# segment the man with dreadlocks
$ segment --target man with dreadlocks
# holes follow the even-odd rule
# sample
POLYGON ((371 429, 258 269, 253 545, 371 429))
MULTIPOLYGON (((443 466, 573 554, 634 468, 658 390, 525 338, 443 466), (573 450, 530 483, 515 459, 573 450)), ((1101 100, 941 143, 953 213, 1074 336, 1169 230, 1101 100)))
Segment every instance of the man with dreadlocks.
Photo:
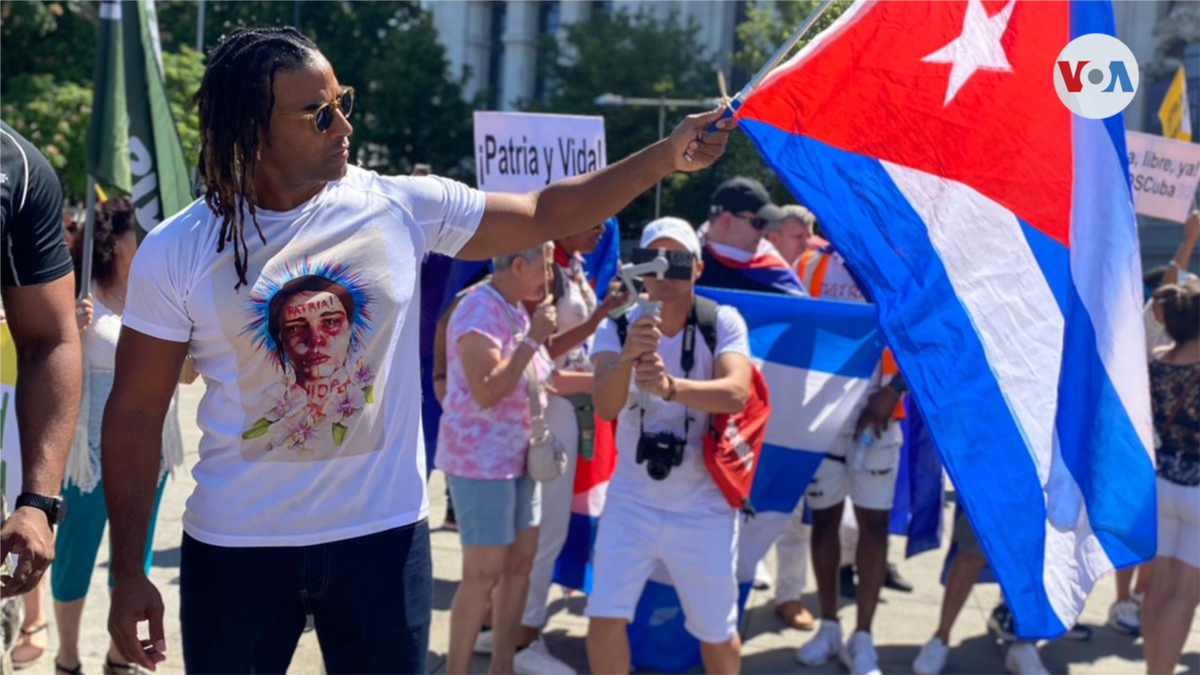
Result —
POLYGON ((431 613, 432 578, 418 381, 419 262, 428 251, 482 260, 581 232, 612 215, 668 173, 708 167, 723 153, 732 119, 707 132, 722 111, 688 117, 665 139, 609 167, 526 194, 485 194, 441 177, 386 177, 349 165, 355 90, 342 85, 314 43, 290 27, 237 30, 211 52, 198 98, 202 143, 200 172, 207 194, 148 235, 133 263, 112 393, 105 414, 102 440, 115 581, 108 629, 126 657, 151 670, 165 659, 162 598, 143 572, 142 551, 158 473, 160 429, 184 357, 190 354, 207 385, 197 416, 202 432, 195 490, 186 504, 180 583, 184 660, 189 673, 284 672, 309 614, 313 616, 328 673, 424 672, 431 613), (139 640, 137 622, 149 621, 149 639, 139 640), (305 373, 320 373, 319 392, 305 373))

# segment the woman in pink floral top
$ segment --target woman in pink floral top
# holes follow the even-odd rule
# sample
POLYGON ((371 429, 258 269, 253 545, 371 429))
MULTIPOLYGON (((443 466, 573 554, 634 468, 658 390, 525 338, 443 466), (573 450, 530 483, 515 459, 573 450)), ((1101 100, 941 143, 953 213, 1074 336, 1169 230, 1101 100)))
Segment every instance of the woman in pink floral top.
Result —
POLYGON ((537 549, 540 514, 540 486, 525 474, 525 458, 531 435, 528 372, 534 372, 543 409, 546 404, 545 384, 553 372, 553 364, 542 346, 556 328, 555 310, 546 294, 551 280, 550 247, 541 246, 494 260, 495 273, 490 283, 478 287, 463 299, 449 321, 447 388, 440 425, 436 467, 445 473, 457 514, 463 549, 462 581, 452 603, 450 644, 447 673, 466 675, 477 634, 485 619, 489 600, 496 589, 493 628, 495 633, 490 672, 513 672, 515 640, 527 591, 529 571, 537 549), (540 302, 532 318, 521 302, 540 302))

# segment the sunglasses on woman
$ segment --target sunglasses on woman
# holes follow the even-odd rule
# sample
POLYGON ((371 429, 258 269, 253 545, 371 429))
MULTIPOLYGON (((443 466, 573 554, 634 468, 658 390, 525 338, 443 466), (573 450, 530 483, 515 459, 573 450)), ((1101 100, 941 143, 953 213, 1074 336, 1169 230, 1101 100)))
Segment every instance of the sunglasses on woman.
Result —
POLYGON ((316 130, 320 133, 326 133, 331 127, 335 119, 335 111, 340 111, 347 119, 352 114, 355 98, 355 91, 353 87, 346 87, 338 95, 334 101, 322 103, 315 111, 293 115, 300 119, 311 119, 316 130))

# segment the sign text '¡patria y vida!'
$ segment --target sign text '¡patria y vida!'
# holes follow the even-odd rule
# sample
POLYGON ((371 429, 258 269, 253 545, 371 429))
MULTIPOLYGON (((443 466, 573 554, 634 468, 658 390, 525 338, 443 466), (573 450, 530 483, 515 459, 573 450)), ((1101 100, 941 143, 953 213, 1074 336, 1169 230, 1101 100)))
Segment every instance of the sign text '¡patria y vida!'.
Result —
POLYGON ((1171 177, 1177 179, 1194 178, 1200 170, 1200 162, 1175 162, 1172 158, 1160 156, 1152 150, 1145 150, 1140 158, 1133 152, 1129 153, 1129 163, 1131 168, 1149 170, 1162 174, 1158 177, 1153 175, 1137 172, 1132 176, 1133 188, 1138 191, 1162 195, 1168 197, 1173 197, 1176 189, 1176 184, 1163 180, 1163 176, 1171 177))
POLYGON ((487 176, 494 174, 508 176, 517 175, 540 176, 544 185, 549 185, 552 180, 582 174, 601 168, 604 155, 604 140, 598 139, 593 142, 584 139, 558 138, 556 144, 539 146, 531 145, 524 135, 519 141, 513 138, 499 140, 489 133, 477 150, 477 161, 484 170, 480 172, 480 188, 486 187, 487 176))

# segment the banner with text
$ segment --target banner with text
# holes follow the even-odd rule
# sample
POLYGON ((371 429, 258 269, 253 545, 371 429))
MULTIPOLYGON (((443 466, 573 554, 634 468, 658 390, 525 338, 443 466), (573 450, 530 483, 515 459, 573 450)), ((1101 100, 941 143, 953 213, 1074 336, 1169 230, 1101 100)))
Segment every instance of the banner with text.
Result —
POLYGON ((604 123, 603 117, 497 112, 474 112, 474 132, 477 187, 486 192, 526 192, 543 188, 553 182, 601 168, 607 165, 604 123))
POLYGON ((1189 214, 1200 178, 1200 144, 1191 143, 1139 132, 1129 131, 1127 135, 1127 147, 1136 213, 1183 223, 1189 214))

